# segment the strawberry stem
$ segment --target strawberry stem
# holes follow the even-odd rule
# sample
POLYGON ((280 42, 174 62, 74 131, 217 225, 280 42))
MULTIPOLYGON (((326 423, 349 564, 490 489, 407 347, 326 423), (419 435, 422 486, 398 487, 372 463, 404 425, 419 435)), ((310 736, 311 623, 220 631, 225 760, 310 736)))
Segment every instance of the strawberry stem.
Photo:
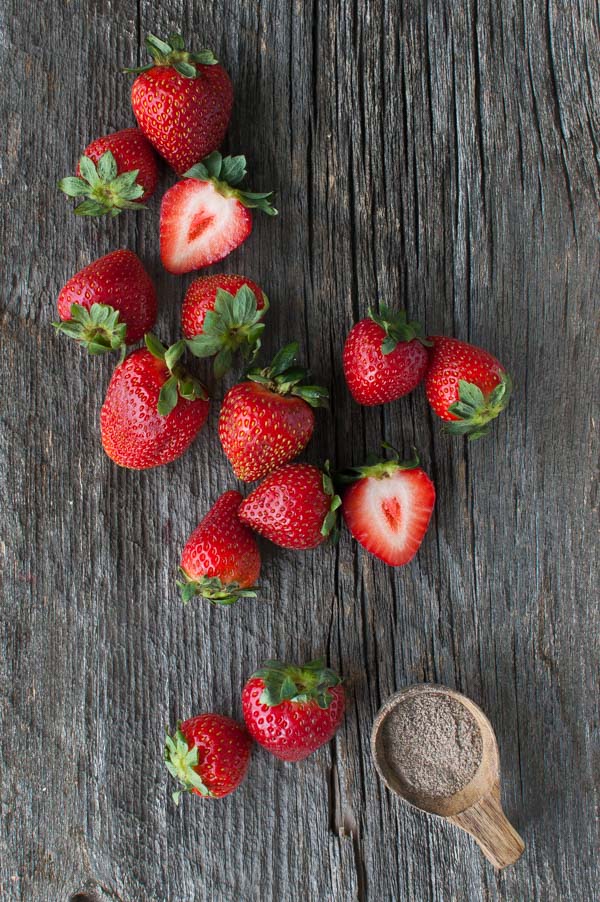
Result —
POLYGON ((318 659, 301 666, 270 660, 265 662, 251 677, 262 679, 265 686, 260 699, 261 703, 274 707, 286 701, 300 704, 314 701, 321 709, 327 709, 333 700, 330 689, 340 684, 342 680, 334 671, 324 666, 324 660, 318 659))
POLYGON ((89 310, 81 305, 74 303, 71 307, 71 319, 64 321, 51 323, 57 332, 64 334, 77 341, 91 354, 97 355, 124 348, 127 328, 126 324, 120 321, 120 312, 109 305, 99 304, 92 304, 89 310))
POLYGON ((445 424, 443 431, 450 434, 466 436, 471 442, 487 434, 489 430, 489 424, 494 419, 504 410, 510 401, 513 385, 511 377, 504 371, 497 386, 486 396, 477 385, 463 380, 459 380, 459 399, 448 407, 448 412, 458 418, 445 424))

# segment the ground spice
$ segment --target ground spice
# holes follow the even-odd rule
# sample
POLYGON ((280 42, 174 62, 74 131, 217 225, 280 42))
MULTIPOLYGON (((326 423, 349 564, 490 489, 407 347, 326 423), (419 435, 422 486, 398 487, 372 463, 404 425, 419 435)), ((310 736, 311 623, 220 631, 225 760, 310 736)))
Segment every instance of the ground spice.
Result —
POLYGON ((482 736, 474 718, 464 705, 455 699, 440 693, 422 693, 408 698, 397 705, 385 719, 382 725, 382 739, 388 764, 408 790, 416 795, 426 795, 432 797, 448 797, 463 789, 476 773, 482 757, 482 736))

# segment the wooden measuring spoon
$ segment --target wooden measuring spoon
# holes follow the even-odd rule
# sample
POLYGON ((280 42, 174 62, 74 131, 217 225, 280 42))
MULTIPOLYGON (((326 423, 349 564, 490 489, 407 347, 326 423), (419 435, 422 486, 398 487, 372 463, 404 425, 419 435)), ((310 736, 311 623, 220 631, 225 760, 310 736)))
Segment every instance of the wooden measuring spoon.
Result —
POLYGON ((503 813, 500 798, 500 771, 498 745, 492 726, 480 708, 465 696, 446 687, 434 684, 419 684, 393 694, 383 705, 376 716, 371 735, 371 749, 377 770, 388 788, 412 806, 431 814, 439 816, 461 828, 474 837, 486 857, 496 868, 501 869, 517 861, 524 851, 524 842, 503 813), (386 756, 382 735, 383 724, 396 708, 407 700, 423 693, 440 694, 452 698, 464 706, 474 718, 482 736, 482 754, 479 766, 469 783, 452 796, 434 796, 418 794, 403 780, 401 769, 386 756))

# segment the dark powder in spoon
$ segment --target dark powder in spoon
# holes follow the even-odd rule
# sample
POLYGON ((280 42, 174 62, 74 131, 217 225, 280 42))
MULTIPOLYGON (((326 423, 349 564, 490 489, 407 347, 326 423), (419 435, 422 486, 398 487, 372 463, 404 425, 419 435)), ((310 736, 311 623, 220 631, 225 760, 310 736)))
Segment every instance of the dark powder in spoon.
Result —
POLYGON ((411 794, 435 797, 445 797, 453 795, 468 784, 478 769, 482 756, 482 736, 474 718, 464 705, 452 697, 437 693, 423 693, 408 698, 397 705, 385 719, 382 725, 382 738, 388 763, 411 794))

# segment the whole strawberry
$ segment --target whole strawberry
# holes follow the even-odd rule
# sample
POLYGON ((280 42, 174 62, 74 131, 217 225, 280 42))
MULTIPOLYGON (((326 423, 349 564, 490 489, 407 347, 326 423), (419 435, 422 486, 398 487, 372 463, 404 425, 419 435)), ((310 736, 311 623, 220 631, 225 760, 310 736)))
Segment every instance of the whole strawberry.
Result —
POLYGON ((61 290, 58 299, 58 313, 62 323, 54 323, 56 330, 78 341, 92 354, 99 354, 120 348, 125 344, 134 344, 153 328, 157 313, 157 300, 153 283, 136 254, 129 250, 117 250, 99 258, 74 275, 61 290))
POLYGON ((496 358, 486 351, 468 343, 452 338, 437 336, 431 338, 433 344, 430 366, 425 379, 425 388, 428 401, 435 413, 448 422, 444 430, 452 434, 465 435, 472 441, 488 433, 490 422, 499 415, 509 402, 512 388, 510 376, 496 358))
POLYGON ((158 179, 158 169, 153 148, 140 129, 130 128, 94 140, 84 151, 78 163, 76 177, 67 177, 58 182, 58 188, 71 197, 86 197, 75 209, 75 214, 91 216, 109 214, 116 216, 124 209, 140 209, 145 201, 154 193, 158 179))
POLYGON ((228 491, 221 496, 191 535, 184 548, 181 560, 181 571, 183 578, 178 584, 182 591, 183 601, 187 602, 197 594, 216 604, 228 605, 243 597, 255 597, 254 585, 259 576, 261 563, 259 550, 253 534, 238 518, 238 510, 244 498, 238 491, 228 491))
POLYGON ((297 761, 305 758, 333 737, 343 718, 345 706, 345 691, 340 678, 336 673, 325 667, 323 661, 317 660, 308 663, 302 667, 269 660, 251 676, 243 688, 242 697, 243 716, 249 732, 256 741, 278 758, 288 761, 297 761))
POLYGON ((107 455, 118 465, 133 469, 144 469, 166 464, 181 456, 191 443, 207 419, 209 405, 204 387, 179 366, 178 361, 184 350, 184 343, 180 342, 167 349, 151 334, 145 336, 146 348, 134 351, 116 368, 110 381, 100 417, 102 444, 107 455))
POLYGON ((392 459, 373 462, 361 467, 352 468, 342 475, 342 481, 351 483, 342 496, 342 511, 344 519, 352 535, 365 549, 391 566, 400 566, 408 563, 418 551, 429 525, 435 501, 435 490, 433 482, 419 465, 420 461, 416 454, 411 461, 401 463, 397 454, 392 459))
POLYGON ((174 736, 167 735, 164 754, 165 764, 169 772, 183 787, 173 794, 173 800, 178 804, 181 794, 186 791, 205 798, 221 798, 233 792, 245 778, 251 755, 252 740, 244 726, 231 718, 208 712, 179 723, 174 736))
POLYGON ((308 444, 314 429, 314 415, 311 407, 327 406, 328 393, 323 387, 306 384, 308 375, 306 370, 297 366, 298 343, 294 342, 283 348, 275 357, 269 367, 262 369, 257 367, 247 371, 247 380, 232 387, 225 396, 219 418, 219 436, 225 453, 237 477, 245 481, 257 480, 297 456, 308 444))
POLYGON ((258 193, 246 191, 238 187, 247 175, 245 156, 223 157, 215 151, 183 174, 185 178, 171 187, 163 197, 160 214, 160 254, 164 269, 176 275, 206 267, 223 259, 245 241, 252 231, 252 209, 256 208, 269 215, 278 213, 271 204, 272 192, 258 193))
POLYGON ((207 357, 216 355, 214 361, 215 378, 221 378, 231 367, 234 353, 239 349, 246 361, 260 349, 260 338, 265 327, 261 321, 269 306, 266 296, 256 284, 243 276, 224 274, 200 277, 193 281, 186 293, 181 314, 182 330, 190 350, 196 357, 207 357))
POLYGON ((140 128, 162 157, 180 174, 220 146, 228 126, 233 102, 233 90, 228 74, 208 49, 193 54, 185 51, 183 37, 173 33, 166 42, 150 34, 145 42, 154 62, 142 67, 125 69, 126 72, 140 73, 132 86, 131 97, 133 111, 140 128))
POLYGON ((313 549, 325 541, 335 528, 337 517, 336 512, 341 503, 339 497, 335 495, 331 478, 327 472, 309 464, 287 464, 274 471, 259 484, 242 503, 239 509, 240 520, 252 529, 279 546, 299 550, 313 549))
POLYGON ((396 400, 412 391, 424 378, 428 364, 427 346, 431 343, 425 339, 421 326, 415 322, 408 322, 405 311, 395 313, 385 306, 381 306, 379 315, 370 309, 369 316, 355 324, 347 337, 343 353, 343 368, 349 390, 359 404, 370 406, 381 404, 396 400))

